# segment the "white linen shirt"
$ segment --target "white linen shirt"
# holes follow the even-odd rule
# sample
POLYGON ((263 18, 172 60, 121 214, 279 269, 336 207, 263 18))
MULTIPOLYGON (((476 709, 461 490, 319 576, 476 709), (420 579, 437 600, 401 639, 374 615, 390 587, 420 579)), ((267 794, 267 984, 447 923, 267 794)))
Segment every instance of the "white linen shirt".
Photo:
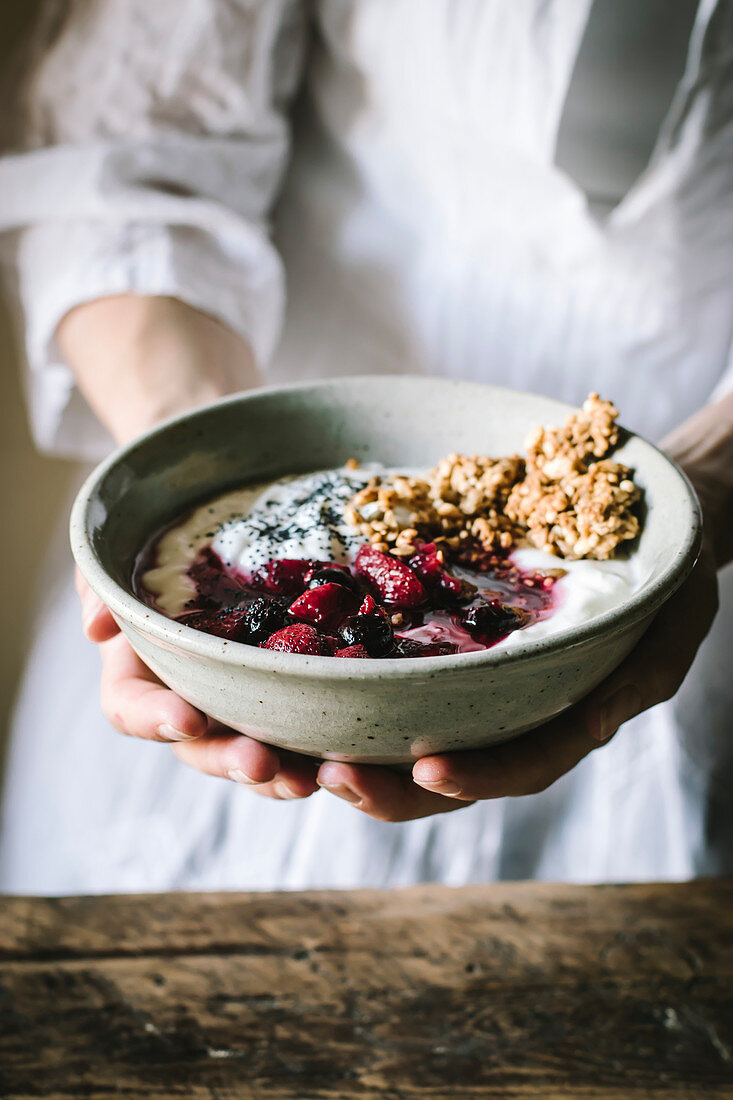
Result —
MULTIPOLYGON (((506 380, 578 401, 592 384, 614 394, 628 423, 656 437, 733 378, 733 214, 732 3, 701 0, 671 104, 656 133, 633 131, 633 96, 620 94, 630 79, 644 93, 644 72, 623 72, 623 54, 604 61, 618 79, 618 106, 605 109, 602 132, 585 136, 591 153, 605 151, 615 134, 618 157, 606 168, 611 190, 637 160, 641 171, 625 193, 601 196, 602 215, 590 211, 600 196, 587 194, 555 163, 563 116, 577 111, 577 97, 601 99, 588 76, 605 60, 582 52, 598 5, 585 0, 427 0, 321 0, 308 36, 305 5, 289 0, 101 0, 91 3, 50 3, 16 96, 20 119, 0 167, 0 227, 19 231, 10 237, 26 331, 32 423, 39 447, 99 458, 108 442, 79 395, 55 340, 56 324, 71 307, 95 297, 126 292, 176 295, 216 316, 247 337, 272 380, 383 368, 506 380), (306 58, 307 94, 296 122, 296 148, 280 213, 280 243, 291 282, 292 321, 272 362, 281 327, 284 289, 282 263, 267 231, 288 155, 288 107, 306 58), (629 129, 637 146, 617 138, 629 129)), ((616 21, 663 38, 652 7, 640 18, 631 0, 616 0, 616 21)), ((649 47, 646 65, 658 71, 658 51, 649 47)))
MULTIPOLYGON (((96 459, 110 443, 79 393, 54 337, 59 320, 74 304, 125 291, 176 296, 214 315, 246 337, 271 382, 373 371, 427 373, 501 383, 578 403, 593 389, 615 400, 626 425, 654 439, 733 385, 733 2, 687 0, 666 8, 625 0, 321 0, 313 5, 287 0, 67 0, 49 3, 14 93, 19 110, 0 165, 0 219, 26 339, 30 416, 39 447, 96 459)), ((0 849, 0 886, 29 891, 390 884, 430 879, 458 882, 533 875, 581 880, 683 877, 727 867, 732 826, 723 795, 733 771, 727 653, 733 643, 733 583, 723 574, 723 611, 679 697, 639 718, 541 796, 482 803, 443 817, 396 826, 373 822, 322 792, 301 804, 268 804, 235 787, 183 770, 171 756, 109 734, 88 690, 97 668, 77 637, 72 596, 62 586, 44 610, 47 637, 39 639, 20 698, 4 808, 7 838, 0 849), (78 657, 40 697, 34 687, 49 661, 48 624, 78 657), (72 716, 63 754, 46 731, 59 708, 72 716)))

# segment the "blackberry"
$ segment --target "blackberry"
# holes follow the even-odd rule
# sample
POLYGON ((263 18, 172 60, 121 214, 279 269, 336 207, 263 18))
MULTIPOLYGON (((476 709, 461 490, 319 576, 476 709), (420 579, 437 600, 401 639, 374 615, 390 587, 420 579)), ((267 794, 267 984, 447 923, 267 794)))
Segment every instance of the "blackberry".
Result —
POLYGON ((287 614, 286 610, 277 599, 265 597, 256 597, 246 609, 242 621, 242 626, 246 632, 246 640, 254 645, 263 642, 273 634, 285 626, 287 621, 287 614))
POLYGON ((352 616, 345 621, 339 631, 339 635, 345 647, 362 646, 366 649, 370 657, 377 657, 384 656, 390 652, 394 643, 394 636, 391 623, 386 615, 376 614, 352 616))

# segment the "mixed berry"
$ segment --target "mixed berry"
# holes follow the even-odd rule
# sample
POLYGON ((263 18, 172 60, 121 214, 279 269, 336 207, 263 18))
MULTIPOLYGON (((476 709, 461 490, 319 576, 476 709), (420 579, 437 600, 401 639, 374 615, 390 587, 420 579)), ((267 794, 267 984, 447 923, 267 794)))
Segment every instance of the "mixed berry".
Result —
POLYGON ((509 557, 491 553, 467 565, 457 557, 448 564, 445 552, 432 543, 420 545, 406 561, 364 544, 351 566, 325 561, 273 558, 247 579, 227 567, 210 546, 203 549, 187 572, 197 590, 176 621, 221 638, 275 651, 345 658, 415 658, 487 649, 520 628, 547 617, 552 612, 555 575, 521 570, 509 557))

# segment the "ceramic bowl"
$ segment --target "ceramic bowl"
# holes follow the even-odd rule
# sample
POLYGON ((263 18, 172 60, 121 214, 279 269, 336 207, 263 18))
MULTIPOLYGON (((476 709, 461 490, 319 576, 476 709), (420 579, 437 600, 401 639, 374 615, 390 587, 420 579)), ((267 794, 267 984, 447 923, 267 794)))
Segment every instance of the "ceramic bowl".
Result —
POLYGON ((527 431, 537 423, 560 424, 571 407, 545 398, 494 387, 425 378, 382 376, 347 379, 260 391, 230 398, 166 423, 113 454, 94 471, 78 494, 71 517, 71 544, 85 580, 107 604, 138 655, 178 694, 225 724, 274 745, 326 759, 399 764, 429 753, 472 749, 508 739, 537 726, 571 706, 608 675, 631 650, 659 608, 690 573, 699 549, 701 526, 698 503, 685 477, 662 453, 641 438, 625 432, 617 457, 632 468, 645 494, 644 530, 631 551, 644 582, 627 601, 579 627, 508 649, 408 660, 356 661, 280 653, 228 642, 183 626, 148 608, 133 595, 130 579, 137 554, 152 533, 204 499, 249 482, 340 465, 349 457, 391 465, 428 468, 448 452, 503 454, 522 452, 527 431))

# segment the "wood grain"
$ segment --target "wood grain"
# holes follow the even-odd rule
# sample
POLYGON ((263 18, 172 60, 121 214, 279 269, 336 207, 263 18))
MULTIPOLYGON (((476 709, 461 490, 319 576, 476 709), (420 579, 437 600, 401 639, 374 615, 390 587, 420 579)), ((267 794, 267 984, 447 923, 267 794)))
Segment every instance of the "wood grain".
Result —
POLYGON ((0 1097, 14 1098, 192 1097, 225 1100, 236 1097, 288 1098, 537 1097, 546 1098, 733 1098, 733 882, 712 881, 662 886, 588 887, 512 884, 465 888, 423 887, 408 890, 263 894, 178 894, 115 898, 5 899, 0 912, 0 1097))

